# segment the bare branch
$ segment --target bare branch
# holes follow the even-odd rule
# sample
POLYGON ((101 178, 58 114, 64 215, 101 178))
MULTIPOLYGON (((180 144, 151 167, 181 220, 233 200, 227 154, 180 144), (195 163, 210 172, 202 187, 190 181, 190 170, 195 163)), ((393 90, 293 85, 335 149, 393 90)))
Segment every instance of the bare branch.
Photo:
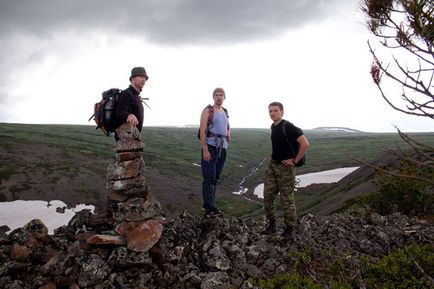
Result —
POLYGON ((428 281, 434 286, 434 279, 426 273, 423 269, 418 263, 410 254, 407 249, 404 248, 404 251, 409 258, 410 258, 417 268, 428 281))
POLYGON ((434 185, 434 182, 428 179, 422 177, 411 175, 398 173, 391 171, 386 170, 377 166, 371 164, 359 159, 355 158, 352 158, 356 161, 362 164, 375 170, 380 173, 391 176, 403 178, 416 180, 421 181, 428 184, 433 185, 434 185))

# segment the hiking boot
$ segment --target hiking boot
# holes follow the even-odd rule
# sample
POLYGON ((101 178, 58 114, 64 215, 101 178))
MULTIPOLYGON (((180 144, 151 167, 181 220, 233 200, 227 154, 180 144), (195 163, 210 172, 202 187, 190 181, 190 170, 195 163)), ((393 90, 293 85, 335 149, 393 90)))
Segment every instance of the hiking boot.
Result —
POLYGON ((216 217, 221 216, 224 214, 221 211, 216 208, 215 208, 207 212, 206 213, 206 217, 216 217))
POLYGON ((266 235, 272 235, 276 233, 277 232, 276 223, 275 221, 269 221, 268 224, 267 228, 263 231, 262 230, 261 234, 266 235))
POLYGON ((293 226, 287 226, 284 231, 283 231, 281 235, 284 239, 290 241, 288 240, 293 240, 294 238, 294 230, 293 226))

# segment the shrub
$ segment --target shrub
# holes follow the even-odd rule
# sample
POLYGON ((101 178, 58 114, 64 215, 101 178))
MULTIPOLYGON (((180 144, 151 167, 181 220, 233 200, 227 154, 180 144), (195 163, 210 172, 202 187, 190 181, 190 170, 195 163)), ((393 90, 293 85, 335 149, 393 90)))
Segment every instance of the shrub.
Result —
POLYGON ((426 275, 433 276, 434 272, 434 248, 428 245, 422 246, 416 245, 412 245, 404 248, 397 248, 388 255, 384 257, 376 263, 366 262, 364 272, 364 278, 367 288, 396 289, 423 289, 434 288, 434 286, 428 279, 426 275), (425 274, 417 267, 416 263, 424 270, 425 274))

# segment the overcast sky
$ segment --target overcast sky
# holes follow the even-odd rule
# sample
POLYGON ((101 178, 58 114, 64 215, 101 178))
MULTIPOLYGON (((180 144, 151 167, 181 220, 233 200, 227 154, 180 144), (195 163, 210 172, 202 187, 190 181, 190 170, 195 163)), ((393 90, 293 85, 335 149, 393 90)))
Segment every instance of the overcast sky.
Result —
POLYGON ((150 77, 141 95, 149 98, 150 109, 145 111, 145 125, 197 125, 202 108, 212 102, 212 90, 219 85, 226 90, 227 99, 224 104, 229 110, 231 125, 235 127, 270 127, 267 105, 272 101, 281 101, 285 107, 285 118, 305 129, 323 126, 343 126, 366 131, 395 131, 394 124, 404 131, 434 131, 430 119, 407 116, 391 109, 381 97, 369 74, 372 59, 367 46, 368 38, 377 45, 365 26, 358 0, 167 0, 128 0, 124 1, 106 0, 55 0, 21 1, 0 0, 0 122, 29 123, 88 124, 88 119, 93 112, 93 104, 99 100, 102 91, 112 87, 126 88, 132 66, 144 66, 150 77))

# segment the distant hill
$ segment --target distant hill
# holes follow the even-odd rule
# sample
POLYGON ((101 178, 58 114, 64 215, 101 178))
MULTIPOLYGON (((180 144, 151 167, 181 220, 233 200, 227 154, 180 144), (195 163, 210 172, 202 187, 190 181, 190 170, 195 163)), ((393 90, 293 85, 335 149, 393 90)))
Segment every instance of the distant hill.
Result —
POLYGON ((363 133, 363 131, 358 130, 350 128, 344 127, 318 127, 311 130, 322 131, 337 131, 348 132, 363 133))

